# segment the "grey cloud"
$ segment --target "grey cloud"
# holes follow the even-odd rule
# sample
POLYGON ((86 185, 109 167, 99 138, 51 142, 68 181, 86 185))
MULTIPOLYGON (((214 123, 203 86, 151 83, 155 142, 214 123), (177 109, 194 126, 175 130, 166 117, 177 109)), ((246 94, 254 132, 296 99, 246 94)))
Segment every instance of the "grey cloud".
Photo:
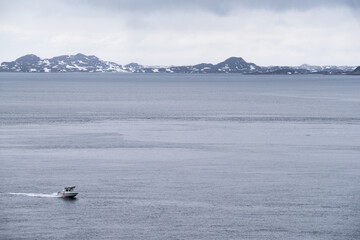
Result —
POLYGON ((359 23, 360 21, 360 1, 356 0, 346 0, 347 4, 350 8, 351 9, 354 16, 358 21, 359 23))
POLYGON ((201 10, 211 12, 215 14, 222 15, 226 14, 235 9, 264 9, 272 11, 301 10, 306 10, 318 7, 334 7, 345 6, 350 8, 359 7, 359 1, 355 0, 292 0, 229 0, 175 0, 171 1, 167 0, 154 0, 150 1, 146 0, 105 0, 101 1, 91 0, 83 0, 78 3, 91 5, 118 11, 131 11, 146 12, 167 10, 174 11, 178 11, 201 10))
POLYGON ((212 13, 218 15, 226 15, 230 13, 234 10, 262 9, 270 11, 278 11, 297 10, 301 11, 320 7, 324 8, 337 7, 347 7, 354 11, 359 10, 360 8, 360 0, 274 0, 192 0, 110 0, 66 0, 60 1, 34 0, 30 2, 25 0, 11 0, 13 1, 0 0, 0 13, 5 12, 10 9, 13 10, 30 4, 37 8, 43 8, 47 6, 49 9, 53 4, 63 3, 76 8, 85 6, 101 10, 120 12, 147 13, 167 11, 183 12, 184 11, 203 11, 212 13))

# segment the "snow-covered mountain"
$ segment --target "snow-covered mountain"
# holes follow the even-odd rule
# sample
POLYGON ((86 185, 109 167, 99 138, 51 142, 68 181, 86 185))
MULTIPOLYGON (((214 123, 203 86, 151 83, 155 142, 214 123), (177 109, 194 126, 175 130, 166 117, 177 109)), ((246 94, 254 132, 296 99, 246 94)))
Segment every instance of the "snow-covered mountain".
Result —
POLYGON ((360 66, 358 67, 349 73, 349 75, 360 75, 360 66))
POLYGON ((138 68, 133 72, 144 73, 160 73, 164 72, 173 73, 244 73, 244 74, 248 73, 252 73, 256 71, 260 71, 262 68, 253 63, 249 63, 239 57, 231 57, 222 62, 215 65, 208 63, 203 63, 195 65, 183 66, 158 67, 146 67, 138 68))
POLYGON ((303 64, 296 68, 308 70, 311 72, 349 72, 353 71, 355 67, 351 66, 337 66, 331 65, 319 66, 313 65, 303 64))
POLYGON ((64 55, 46 59, 42 59, 35 55, 31 54, 21 57, 11 62, 3 62, 0 66, 0 72, 116 72, 139 73, 230 73, 253 74, 353 74, 357 74, 359 71, 354 71, 355 67, 347 66, 315 66, 304 64, 298 67, 284 66, 276 66, 262 67, 255 64, 246 62, 242 57, 233 57, 229 58, 224 61, 217 64, 203 63, 194 65, 161 67, 157 66, 144 66, 137 63, 131 63, 123 66, 113 62, 104 61, 92 55, 88 56, 79 53, 75 55, 64 55))
POLYGON ((3 62, 0 66, 0 71, 5 72, 127 72, 122 66, 117 64, 113 62, 103 61, 95 56, 87 56, 81 53, 74 55, 64 55, 55 57, 48 59, 41 59, 37 56, 32 54, 26 55, 15 60, 11 62, 3 62))

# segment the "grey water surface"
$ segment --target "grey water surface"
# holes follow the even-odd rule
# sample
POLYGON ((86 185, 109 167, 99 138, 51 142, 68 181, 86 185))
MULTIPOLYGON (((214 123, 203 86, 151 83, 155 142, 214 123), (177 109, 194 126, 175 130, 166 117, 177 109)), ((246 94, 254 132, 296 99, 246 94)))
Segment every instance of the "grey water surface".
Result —
POLYGON ((194 75, 174 74, 42 74, 0 73, 0 239, 300 239, 360 239, 360 77, 311 75, 291 76, 249 76, 234 74, 194 75), (79 194, 76 200, 64 200, 54 195, 66 185, 76 185, 79 194))

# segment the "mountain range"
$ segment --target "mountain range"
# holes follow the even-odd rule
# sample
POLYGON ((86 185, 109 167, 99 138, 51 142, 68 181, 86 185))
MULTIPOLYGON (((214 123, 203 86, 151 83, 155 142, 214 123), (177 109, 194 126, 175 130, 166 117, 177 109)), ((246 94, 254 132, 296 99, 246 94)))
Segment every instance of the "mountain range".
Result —
POLYGON ((257 64, 246 62, 242 57, 233 57, 229 58, 224 61, 217 64, 203 63, 194 65, 176 66, 161 67, 153 66, 144 66, 137 63, 132 63, 125 65, 120 65, 113 62, 100 60, 98 57, 91 55, 88 56, 80 53, 75 55, 64 55, 46 59, 42 59, 34 54, 29 54, 21 57, 11 62, 3 62, 0 66, 0 72, 113 72, 136 73, 230 73, 253 74, 339 74, 360 75, 360 67, 348 66, 315 66, 304 64, 300 66, 270 66, 266 67, 255 65, 257 64))

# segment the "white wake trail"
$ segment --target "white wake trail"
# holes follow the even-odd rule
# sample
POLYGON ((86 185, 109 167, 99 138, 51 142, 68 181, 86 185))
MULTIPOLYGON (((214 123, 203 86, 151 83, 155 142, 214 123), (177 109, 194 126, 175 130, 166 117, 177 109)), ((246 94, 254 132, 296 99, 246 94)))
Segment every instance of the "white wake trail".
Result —
POLYGON ((20 195, 32 197, 37 197, 50 198, 54 198, 58 197, 57 194, 57 193, 48 194, 34 193, 9 193, 7 194, 16 195, 20 195))

